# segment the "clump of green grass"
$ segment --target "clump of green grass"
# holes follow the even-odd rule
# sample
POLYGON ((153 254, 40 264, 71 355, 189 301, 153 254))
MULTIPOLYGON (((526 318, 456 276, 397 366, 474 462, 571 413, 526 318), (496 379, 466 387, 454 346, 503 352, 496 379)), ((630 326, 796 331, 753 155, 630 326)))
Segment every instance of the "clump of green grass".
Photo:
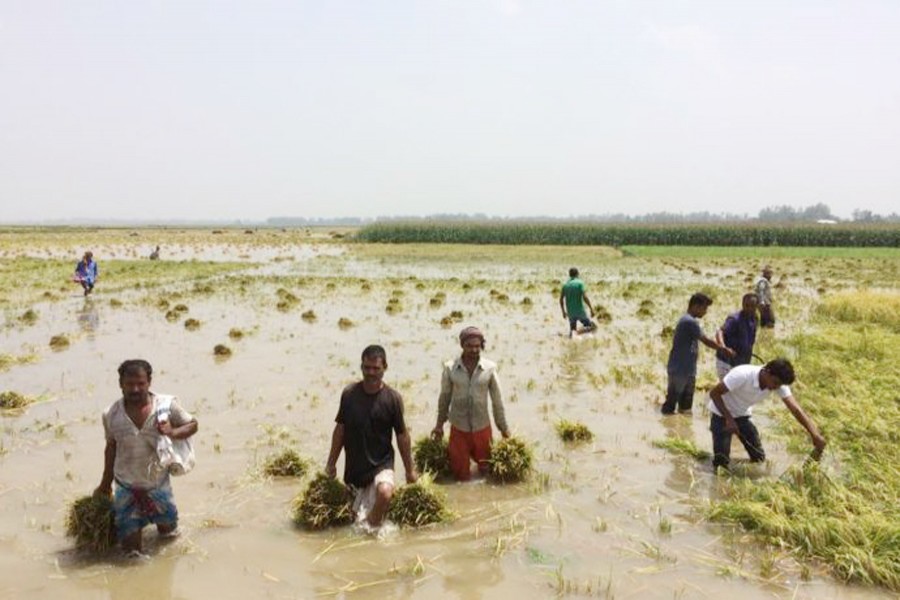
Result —
POLYGON ((353 518, 352 507, 352 496, 348 487, 335 478, 331 478, 320 472, 308 485, 306 489, 293 500, 292 507, 292 520, 296 526, 316 530, 332 526, 351 524, 353 518))
POLYGON ((417 527, 446 521, 452 518, 452 513, 447 506, 446 496, 436 488, 429 472, 424 472, 415 483, 402 486, 395 491, 386 517, 400 526, 417 527))
POLYGON ((69 337, 64 334, 59 334, 51 337, 49 344, 51 348, 56 351, 62 350, 69 347, 70 343, 69 337))
POLYGON ((0 408, 5 409, 11 409, 22 408, 32 403, 33 399, 14 391, 4 391, 0 393, 0 408))
POLYGON ((492 446, 490 461, 490 474, 497 481, 503 483, 510 483, 525 480, 531 473, 533 469, 534 456, 532 447, 519 437, 513 436, 502 439, 492 446))
POLYGON ((200 328, 201 322, 194 318, 190 318, 184 321, 184 328, 190 331, 194 331, 200 328))
POLYGON ((565 442, 588 442, 592 440, 594 435, 587 426, 579 422, 574 422, 563 419, 555 423, 555 429, 559 438, 565 442))
POLYGON ((448 451, 448 443, 443 439, 436 440, 429 436, 423 436, 416 441, 413 447, 413 456, 416 467, 420 473, 429 472, 438 477, 451 475, 448 451))
POLYGON ((309 461, 301 457, 299 453, 292 449, 284 449, 282 452, 268 456, 263 467, 263 472, 267 475, 277 477, 303 477, 309 469, 309 461))
POLYGON ((217 357, 222 357, 220 358, 230 357, 232 354, 232 350, 227 346, 223 344, 218 344, 214 346, 213 353, 217 357))
POLYGON ((76 500, 71 504, 66 519, 66 535, 75 539, 76 546, 80 549, 95 554, 103 554, 107 552, 116 544, 116 534, 111 499, 107 497, 84 496, 76 500))
POLYGON ((709 460, 712 454, 708 451, 697 447, 693 441, 685 438, 675 437, 659 440, 654 440, 651 444, 655 447, 667 450, 674 454, 684 455, 689 456, 699 461, 709 460))

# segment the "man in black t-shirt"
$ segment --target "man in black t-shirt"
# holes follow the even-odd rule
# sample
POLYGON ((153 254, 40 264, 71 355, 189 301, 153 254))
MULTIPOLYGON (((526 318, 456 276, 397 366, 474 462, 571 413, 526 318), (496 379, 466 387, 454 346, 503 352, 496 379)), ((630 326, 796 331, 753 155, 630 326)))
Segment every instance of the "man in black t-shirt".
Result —
POLYGON ((387 511, 394 489, 394 453, 392 443, 392 432, 396 433, 397 443, 404 465, 407 483, 414 483, 418 476, 412 461, 410 437, 405 425, 401 395, 382 381, 387 366, 385 349, 377 345, 370 345, 362 353, 362 381, 347 386, 343 391, 332 437, 332 443, 326 466, 326 475, 336 477, 336 463, 341 451, 345 451, 344 481, 355 490, 356 496, 353 507, 359 521, 365 520, 370 526, 376 527, 380 525, 387 511))

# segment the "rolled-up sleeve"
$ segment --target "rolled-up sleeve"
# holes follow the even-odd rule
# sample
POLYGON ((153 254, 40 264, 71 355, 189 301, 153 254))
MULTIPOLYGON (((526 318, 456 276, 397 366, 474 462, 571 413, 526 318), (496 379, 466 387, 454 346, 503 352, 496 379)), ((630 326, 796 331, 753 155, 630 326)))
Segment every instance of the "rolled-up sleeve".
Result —
POLYGON ((493 418, 498 428, 503 434, 509 431, 505 416, 505 411, 502 399, 502 389, 497 372, 494 370, 491 375, 489 387, 489 393, 491 398, 493 418))
POLYGON ((438 411, 436 425, 441 426, 448 420, 449 411, 452 395, 451 368, 450 366, 445 365, 443 369, 441 383, 441 388, 438 400, 438 411))

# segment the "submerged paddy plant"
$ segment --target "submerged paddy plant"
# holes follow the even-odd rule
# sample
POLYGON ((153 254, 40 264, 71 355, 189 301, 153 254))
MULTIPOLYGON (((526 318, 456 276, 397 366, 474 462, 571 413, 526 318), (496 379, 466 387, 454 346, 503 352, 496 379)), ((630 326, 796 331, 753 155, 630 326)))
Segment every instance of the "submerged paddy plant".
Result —
POLYGON ((309 461, 301 457, 299 453, 292 449, 284 449, 283 451, 269 456, 265 461, 263 468, 263 472, 267 475, 275 477, 303 477, 309 469, 310 464, 309 461))
POLYGON ((229 338, 235 340, 239 340, 243 338, 246 334, 242 329, 238 328, 231 328, 228 333, 229 338))
POLYGON ((67 335, 63 334, 59 334, 51 337, 49 342, 49 346, 55 351, 63 350, 69 347, 70 341, 67 335))
POLYGON ((188 331, 194 331, 200 328, 201 322, 194 318, 190 318, 184 321, 184 326, 188 331))
POLYGON ((448 451, 448 444, 443 438, 436 440, 429 436, 423 436, 415 442, 413 449, 413 457, 416 468, 420 473, 429 472, 437 477, 448 476, 451 474, 448 451))
POLYGON ((0 409, 11 409, 22 408, 32 403, 34 399, 14 391, 4 391, 0 393, 0 409))
POLYGON ((314 310, 310 309, 305 311, 301 314, 301 319, 307 322, 313 322, 317 320, 317 316, 314 310))
POLYGON ((674 454, 689 456, 699 461, 709 461, 712 455, 709 451, 700 448, 691 440, 679 437, 673 437, 660 440, 654 440, 651 444, 655 447, 667 450, 674 454))
POLYGON ((66 517, 66 535, 75 539, 76 546, 80 549, 95 554, 103 554, 107 552, 115 545, 116 537, 111 498, 107 497, 84 496, 72 502, 66 517))
POLYGON ((338 327, 341 329, 348 329, 354 326, 354 323, 350 319, 345 317, 341 317, 338 321, 338 327))
POLYGON ((227 346, 223 344, 216 344, 213 349, 213 354, 217 357, 224 358, 232 356, 232 350, 227 346))
POLYGON ((352 523, 352 497, 349 488, 338 479, 329 477, 323 473, 318 473, 314 479, 310 481, 306 489, 293 500, 292 507, 292 520, 296 526, 316 530, 332 526, 346 525, 352 523))
POLYGON ((417 527, 446 521, 452 518, 452 512, 448 509, 445 495, 434 484, 429 472, 424 472, 415 483, 402 486, 395 491, 388 510, 387 518, 400 526, 411 527, 417 527))
POLYGON ((515 436, 502 439, 492 446, 490 461, 490 473, 493 479, 502 483, 511 483, 524 480, 530 475, 533 469, 534 455, 532 447, 524 440, 515 436))
POLYGON ((25 325, 32 325, 36 323, 40 315, 33 309, 28 309, 19 316, 17 320, 21 323, 25 325))
POLYGON ((563 419, 555 423, 555 429, 559 438, 565 442, 588 442, 592 440, 594 435, 588 427, 582 423, 578 422, 574 422, 563 419))

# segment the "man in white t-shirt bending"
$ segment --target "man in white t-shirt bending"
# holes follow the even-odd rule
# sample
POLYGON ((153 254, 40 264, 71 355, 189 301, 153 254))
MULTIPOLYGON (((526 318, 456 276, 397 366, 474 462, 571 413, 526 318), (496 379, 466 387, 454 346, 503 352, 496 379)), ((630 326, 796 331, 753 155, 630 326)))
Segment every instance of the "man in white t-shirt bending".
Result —
POLYGON ((788 386, 795 381, 794 371, 790 362, 784 359, 774 359, 762 367, 748 364, 735 367, 710 391, 710 401, 708 407, 711 412, 710 428, 713 442, 713 467, 728 467, 730 460, 731 438, 736 433, 753 463, 765 461, 765 453, 762 447, 757 429, 751 420, 752 406, 763 400, 770 392, 776 390, 791 413, 810 435, 814 448, 813 457, 818 460, 826 444, 825 438, 821 435, 816 426, 804 412, 793 396, 788 386))

